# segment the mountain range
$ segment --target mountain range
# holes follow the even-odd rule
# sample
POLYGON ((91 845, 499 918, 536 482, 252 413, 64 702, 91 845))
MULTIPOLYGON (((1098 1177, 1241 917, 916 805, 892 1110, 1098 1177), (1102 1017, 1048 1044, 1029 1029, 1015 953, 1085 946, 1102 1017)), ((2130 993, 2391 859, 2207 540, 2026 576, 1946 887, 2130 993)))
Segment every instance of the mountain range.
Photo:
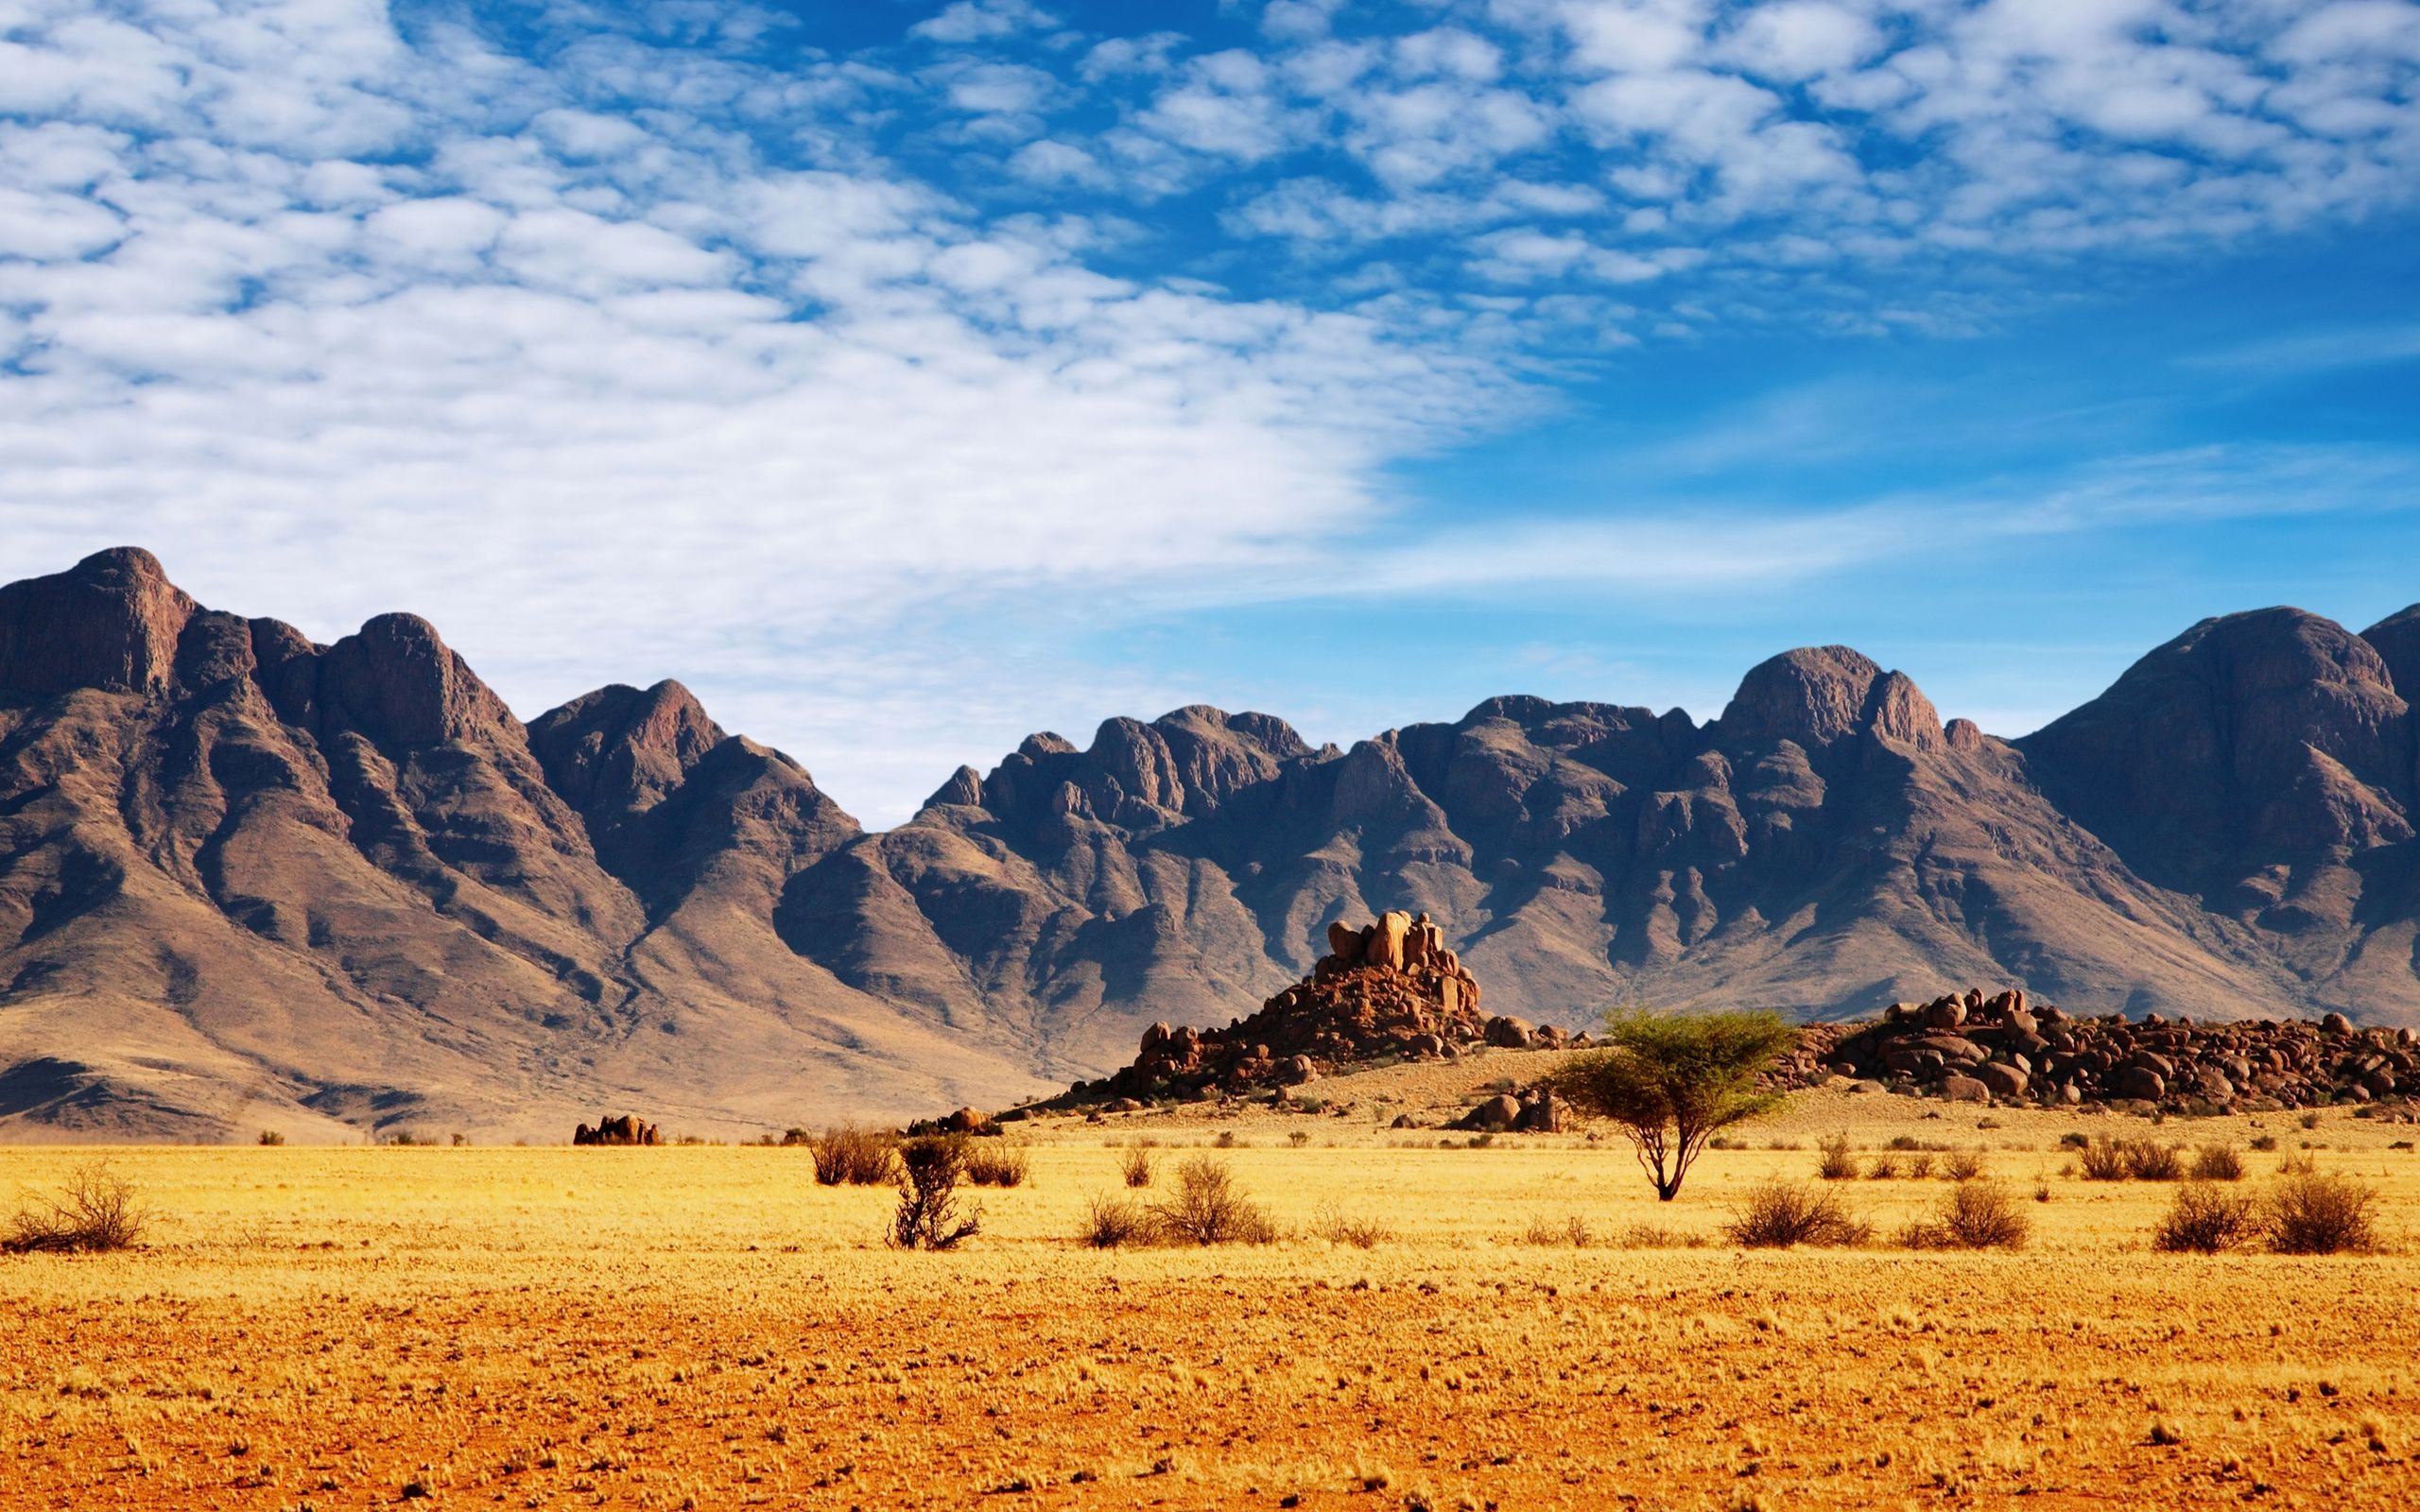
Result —
POLYGON ((1124 1065, 1150 1022, 1225 1022, 1309 972, 1329 921, 1397 907, 1429 912, 1499 1011, 1580 1028, 1612 1004, 1772 1005, 1806 1018, 1858 1014, 1968 983, 2009 984, 2079 1010, 2238 1018, 2342 1011, 2360 1022, 2420 1024, 2420 723, 2399 688, 2420 689, 2420 605, 2360 633, 2285 607, 2206 619, 2143 657, 2097 699, 2014 742, 1940 716, 1912 680, 1842 646, 1793 649, 1750 669, 1720 717, 1506 696, 1462 716, 1315 749, 1278 717, 1200 707, 1101 724, 1087 746, 1036 733, 987 771, 960 767, 904 826, 867 833, 789 756, 723 730, 678 682, 602 688, 523 724, 424 620, 383 614, 336 644, 195 604, 145 551, 122 547, 0 590, 0 1138, 356 1138, 380 1133, 562 1140, 579 1118, 633 1109, 670 1131, 729 1137, 833 1118, 996 1105, 1124 1065))

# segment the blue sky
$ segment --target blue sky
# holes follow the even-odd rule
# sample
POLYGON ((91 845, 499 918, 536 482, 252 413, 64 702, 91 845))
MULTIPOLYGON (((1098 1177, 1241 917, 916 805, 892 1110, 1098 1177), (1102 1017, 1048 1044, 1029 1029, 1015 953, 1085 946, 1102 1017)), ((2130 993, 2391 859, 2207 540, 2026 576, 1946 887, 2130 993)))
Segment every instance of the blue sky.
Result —
POLYGON ((1339 742, 1516 691, 1717 713, 1746 665, 1789 644, 1844 641, 1914 676, 1945 711, 2016 735, 2095 693, 2138 653, 2204 614, 2290 601, 2360 627, 2420 596, 2419 7, 2402 0, 1408 0, 1404 3, 399 5, 346 0, 4 0, 0 33, 0 573, 46 572, 102 543, 148 544, 205 603, 291 619, 325 641, 392 607, 424 612, 525 716, 604 680, 687 680, 726 726, 788 748, 870 823, 897 822, 961 760, 986 766, 1024 733, 1201 701, 1269 710, 1339 742))

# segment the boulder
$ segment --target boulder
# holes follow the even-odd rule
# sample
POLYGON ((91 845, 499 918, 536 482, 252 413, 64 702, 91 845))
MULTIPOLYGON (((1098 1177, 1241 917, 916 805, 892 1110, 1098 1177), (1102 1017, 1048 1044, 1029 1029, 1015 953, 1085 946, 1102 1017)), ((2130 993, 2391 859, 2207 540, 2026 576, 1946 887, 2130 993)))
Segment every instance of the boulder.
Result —
POLYGON ((1990 1089, 1986 1083, 1975 1077, 1962 1074, 1950 1074, 1943 1077, 1938 1084, 1939 1094, 1947 1100, 1966 1102, 1987 1102, 1990 1096, 1990 1089))
POLYGON ((2156 1101, 2165 1096, 2167 1089, 2166 1080, 2160 1074, 2145 1066, 2131 1063, 2116 1071, 2111 1079, 2111 1091, 2120 1098, 2148 1101, 2156 1101))
POLYGON ((1364 952, 1364 964, 1375 968, 1401 971, 1407 967, 1406 943, 1413 921, 1408 913, 1397 910, 1380 914, 1364 952))
POLYGON ((1492 1046, 1515 1049, 1528 1048, 1531 1041, 1532 1027, 1526 1020, 1507 1015, 1499 1015, 1487 1020, 1484 1036, 1485 1042, 1492 1046))
POLYGON ((2028 1090, 2029 1078, 2026 1072, 2014 1066, 1996 1062, 1985 1062, 1974 1068, 1973 1075, 1996 1096, 2005 1099, 2021 1099, 2028 1090))
POLYGON ((1453 1125, 1455 1128, 1477 1131, 1498 1132, 1512 1131, 1521 1115, 1522 1109, 1519 1100, 1509 1094, 1499 1094, 1482 1101, 1453 1125))

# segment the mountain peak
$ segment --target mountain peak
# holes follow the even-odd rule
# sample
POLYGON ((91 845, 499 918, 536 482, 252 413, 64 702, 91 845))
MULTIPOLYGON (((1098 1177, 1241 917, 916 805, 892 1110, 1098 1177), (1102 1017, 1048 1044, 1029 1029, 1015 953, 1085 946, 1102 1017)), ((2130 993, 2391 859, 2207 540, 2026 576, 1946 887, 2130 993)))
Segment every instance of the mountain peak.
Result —
POLYGON ((1870 695, 1882 671, 1877 662, 1842 644, 1798 648, 1777 655, 1749 670, 1718 723, 1718 735, 1725 744, 1789 740, 1805 745, 1823 745, 1856 732, 1863 722, 1870 695))
POLYGON ((178 642, 198 605, 169 582, 157 558, 141 548, 116 547, 91 555, 65 572, 0 587, 0 684, 36 695, 58 695, 87 687, 113 693, 156 694, 171 681, 178 642))

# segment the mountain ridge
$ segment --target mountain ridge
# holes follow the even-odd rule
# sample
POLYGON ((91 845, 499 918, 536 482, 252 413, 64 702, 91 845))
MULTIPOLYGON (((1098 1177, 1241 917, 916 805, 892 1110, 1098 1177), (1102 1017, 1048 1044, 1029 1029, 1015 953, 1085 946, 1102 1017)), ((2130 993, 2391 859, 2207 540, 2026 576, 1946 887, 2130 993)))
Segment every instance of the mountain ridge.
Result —
POLYGON ((1086 747, 1040 731, 983 771, 961 765, 904 825, 867 832, 790 756, 723 730, 682 684, 607 685, 523 723, 418 616, 384 613, 334 644, 196 604, 147 552, 122 547, 0 589, 0 1137, 246 1138, 252 1125, 320 1139, 403 1128, 550 1138, 612 1101, 681 1131, 731 1136, 835 1116, 998 1103, 1123 1065, 1150 1022, 1213 1024, 1248 1013, 1311 970, 1330 921, 1402 909, 1435 918, 1499 1010, 1576 1029, 1616 1000, 1685 1007, 1746 1001, 1834 1017, 1973 980, 2005 981, 2083 1009, 2258 1018, 2339 1009, 2370 1023, 2420 1023, 2420 724, 2395 676, 2420 680, 2420 605, 2360 633, 2291 608, 2210 617, 2146 654, 2100 696, 2014 742, 1942 716, 1912 679, 1842 645, 1795 648, 1751 667, 1720 716, 1504 695, 1461 716, 1316 748, 1279 717, 1190 704, 1151 720, 1104 719, 1086 747))

